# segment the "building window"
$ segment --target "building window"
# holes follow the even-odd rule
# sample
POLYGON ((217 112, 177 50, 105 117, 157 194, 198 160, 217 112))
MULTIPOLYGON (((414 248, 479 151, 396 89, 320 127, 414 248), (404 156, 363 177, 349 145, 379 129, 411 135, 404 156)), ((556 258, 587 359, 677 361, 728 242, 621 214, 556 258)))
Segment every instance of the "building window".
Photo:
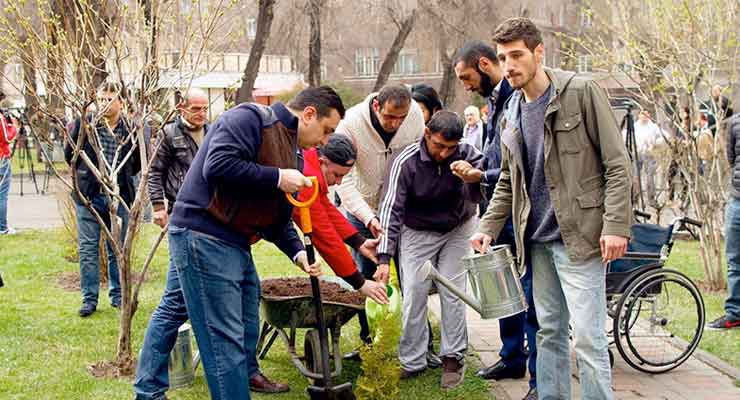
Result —
POLYGON ((590 72, 592 71, 592 59, 590 55, 579 55, 578 57, 577 68, 577 72, 581 73, 590 72))
POLYGON ((580 27, 585 29, 586 28, 590 28, 592 25, 592 10, 588 8, 585 7, 581 9, 579 17, 580 27))
POLYGON ((378 73, 380 61, 379 52, 378 48, 363 48, 356 50, 355 69, 355 74, 358 76, 372 76, 378 73))
POLYGON ((246 32, 248 39, 255 39, 257 30, 257 22, 255 18, 247 18, 246 27, 246 32))
POLYGON ((410 51, 403 50, 399 55, 395 65, 394 66, 393 74, 404 75, 418 74, 420 71, 416 50, 408 50, 410 51))

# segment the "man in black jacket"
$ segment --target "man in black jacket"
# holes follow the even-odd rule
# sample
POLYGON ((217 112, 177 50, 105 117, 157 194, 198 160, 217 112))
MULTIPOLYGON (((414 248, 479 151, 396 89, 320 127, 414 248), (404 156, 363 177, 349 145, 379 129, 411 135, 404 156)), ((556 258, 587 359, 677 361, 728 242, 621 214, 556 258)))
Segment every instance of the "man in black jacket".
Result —
POLYGON ((201 89, 190 89, 182 98, 182 102, 177 107, 180 114, 175 120, 165 125, 156 153, 150 171, 148 182, 149 195, 154 211, 154 223, 162 227, 166 225, 168 218, 185 175, 208 130, 207 120, 208 104, 208 97, 201 89))
POLYGON ((740 329, 740 115, 735 115, 726 121, 727 142, 726 149, 727 159, 731 167, 730 182, 730 196, 726 205, 725 216, 725 236, 726 254, 728 265, 728 283, 727 296, 724 307, 726 313, 708 324, 707 328, 713 330, 719 330, 740 329))
MULTIPOLYGON (((94 128, 92 134, 85 137, 81 142, 82 150, 96 168, 110 171, 124 163, 117 175, 120 197, 129 207, 133 202, 136 193, 132 177, 141 170, 141 160, 140 153, 129 128, 131 126, 122 115, 123 103, 121 99, 122 89, 117 83, 106 82, 100 88, 97 95, 98 110, 104 114, 94 128), (99 160, 95 148, 99 148, 104 160, 99 160), (95 147, 90 141, 95 141, 95 147)), ((74 166, 77 186, 79 193, 73 191, 73 197, 76 203, 81 283, 83 303, 79 311, 80 317, 87 317, 95 312, 98 300, 99 284, 99 243, 101 227, 95 217, 85 204, 87 201, 96 210, 110 229, 111 225, 108 200, 109 196, 101 186, 99 180, 82 157, 78 157, 74 166)), ((119 308, 121 301, 121 292, 118 267, 111 245, 107 242, 109 295, 112 307, 119 308)), ((128 213, 124 204, 119 203, 117 215, 121 220, 121 242, 127 228, 128 213)), ((71 132, 71 139, 76 145, 81 129, 81 119, 77 119, 71 132)), ((69 142, 65 147, 65 158, 68 164, 72 163, 74 150, 69 142)))
MULTIPOLYGON (((459 143, 463 135, 462 121, 454 112, 438 111, 430 120, 421 141, 405 147, 394 159, 388 167, 380 210, 380 222, 384 232, 378 250, 379 265, 375 276, 376 280, 387 282, 390 258, 398 250, 403 296, 403 331, 399 346, 402 379, 411 378, 429 367, 426 356, 428 339, 427 320, 427 300, 432 281, 423 276, 422 267, 428 260, 443 275, 461 287, 465 287, 465 276, 460 273, 460 259, 470 251, 465 240, 476 228, 476 205, 482 198, 479 183, 464 183, 451 172, 456 163, 465 162, 480 168, 483 157, 472 145, 459 143)), ((440 356, 443 368, 441 383, 442 388, 452 388, 462 383, 464 372, 463 358, 467 347, 467 330, 465 318, 465 304, 444 287, 438 286, 442 311, 440 356)))

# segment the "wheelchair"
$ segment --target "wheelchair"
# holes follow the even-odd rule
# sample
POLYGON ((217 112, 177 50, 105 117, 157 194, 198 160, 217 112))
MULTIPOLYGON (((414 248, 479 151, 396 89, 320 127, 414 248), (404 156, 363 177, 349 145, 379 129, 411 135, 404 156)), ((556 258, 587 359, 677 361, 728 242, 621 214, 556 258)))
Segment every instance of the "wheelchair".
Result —
MULTIPOLYGON (((664 373, 678 367, 690 357, 700 343, 705 323, 705 310, 703 298, 697 286, 684 273, 663 267, 673 247, 675 234, 681 231, 687 231, 695 236, 690 226, 701 227, 701 222, 685 217, 676 218, 667 227, 643 222, 649 220, 651 214, 635 211, 636 216, 643 221, 632 226, 632 237, 625 256, 608 264, 606 276, 607 312, 614 322, 607 332, 610 340, 626 363, 636 370, 653 374, 664 373)), ((612 367, 614 362, 614 356, 610 347, 609 352, 612 367)))

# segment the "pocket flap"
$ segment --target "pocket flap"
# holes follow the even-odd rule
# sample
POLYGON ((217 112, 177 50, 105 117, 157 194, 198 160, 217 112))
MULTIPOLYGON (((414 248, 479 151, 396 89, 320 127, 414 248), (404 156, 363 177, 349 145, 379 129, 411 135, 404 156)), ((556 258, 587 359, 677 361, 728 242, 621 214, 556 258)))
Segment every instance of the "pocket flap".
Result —
POLYGON ((599 207, 603 205, 604 199, 604 191, 602 187, 589 191, 576 197, 577 200, 581 208, 590 208, 599 207))
POLYGON ((554 131, 568 131, 572 130, 580 124, 581 120, 581 114, 577 113, 569 116, 565 118, 556 118, 554 125, 554 131))

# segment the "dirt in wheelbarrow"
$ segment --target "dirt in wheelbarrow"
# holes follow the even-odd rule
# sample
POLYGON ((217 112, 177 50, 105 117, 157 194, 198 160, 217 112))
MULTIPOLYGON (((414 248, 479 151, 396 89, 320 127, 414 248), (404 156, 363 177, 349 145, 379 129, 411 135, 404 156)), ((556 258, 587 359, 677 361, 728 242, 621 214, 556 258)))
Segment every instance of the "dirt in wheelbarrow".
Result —
MULTIPOLYGON (((312 288, 309 278, 294 277, 296 278, 280 278, 263 280, 261 283, 262 295, 266 297, 282 297, 305 296, 312 296, 312 288)), ((331 282, 320 281, 321 296, 323 302, 334 302, 343 304, 364 305, 365 301, 365 296, 358 292, 348 290, 335 283, 331 282)))

